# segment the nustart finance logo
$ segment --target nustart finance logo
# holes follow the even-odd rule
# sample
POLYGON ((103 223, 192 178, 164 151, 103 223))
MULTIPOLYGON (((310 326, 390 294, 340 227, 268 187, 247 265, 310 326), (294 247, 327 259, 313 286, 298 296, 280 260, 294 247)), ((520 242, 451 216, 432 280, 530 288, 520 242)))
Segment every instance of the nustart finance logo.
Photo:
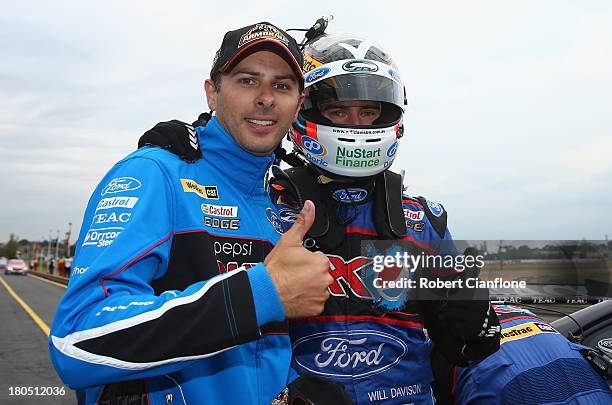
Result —
POLYGON ((335 160, 336 165, 348 167, 374 167, 380 164, 381 151, 380 148, 373 150, 368 150, 364 148, 350 148, 338 147, 337 150, 335 160))

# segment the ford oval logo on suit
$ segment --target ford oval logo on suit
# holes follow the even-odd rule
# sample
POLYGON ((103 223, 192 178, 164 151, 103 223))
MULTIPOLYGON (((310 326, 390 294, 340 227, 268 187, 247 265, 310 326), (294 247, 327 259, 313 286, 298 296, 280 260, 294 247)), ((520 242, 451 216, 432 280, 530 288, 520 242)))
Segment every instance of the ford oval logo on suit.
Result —
POLYGON ((328 331, 306 336, 293 343, 295 353, 310 353, 305 356, 300 356, 295 359, 296 363, 308 371, 325 377, 346 378, 363 378, 380 373, 396 365, 406 354, 408 350, 407 345, 399 339, 387 333, 371 330, 364 330, 356 331, 352 330, 350 334, 346 331, 328 331))

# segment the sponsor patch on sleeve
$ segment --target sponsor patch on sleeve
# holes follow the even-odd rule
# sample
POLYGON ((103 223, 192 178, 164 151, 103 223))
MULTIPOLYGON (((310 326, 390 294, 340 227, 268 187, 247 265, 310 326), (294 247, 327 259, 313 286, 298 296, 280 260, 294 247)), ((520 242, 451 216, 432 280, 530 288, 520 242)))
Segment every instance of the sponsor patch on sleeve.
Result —
POLYGON ((204 214, 213 216, 229 218, 234 218, 238 216, 238 206, 234 206, 216 205, 212 204, 202 203, 201 205, 201 209, 204 214))
POLYGON ((219 195, 218 190, 216 185, 201 185, 194 181, 190 179, 180 179, 184 192, 192 192, 198 195, 203 198, 208 199, 219 199, 219 195))
POLYGON ((124 208, 131 209, 135 206, 139 199, 138 197, 112 197, 108 198, 104 198, 99 201, 95 211, 101 210, 117 208, 124 208))
POLYGON ((529 322, 507 328, 502 329, 500 343, 503 344, 509 341, 517 340, 529 337, 537 334, 544 333, 558 333, 553 327, 547 324, 538 322, 529 322))
POLYGON ((102 196, 110 194, 115 194, 138 189, 143 185, 138 179, 131 177, 119 177, 111 180, 104 188, 101 193, 102 196))
POLYGON ((120 235, 124 228, 122 227, 108 227, 106 228, 92 229, 88 230, 83 241, 82 246, 94 246, 99 248, 104 247, 110 246, 119 235, 120 235))

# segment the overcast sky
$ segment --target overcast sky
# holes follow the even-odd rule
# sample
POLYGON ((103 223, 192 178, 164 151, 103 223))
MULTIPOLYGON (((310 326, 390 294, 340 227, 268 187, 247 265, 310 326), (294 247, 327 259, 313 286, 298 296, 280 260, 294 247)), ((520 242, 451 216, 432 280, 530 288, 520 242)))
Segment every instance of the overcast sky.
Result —
POLYGON ((612 231, 612 1, 594 1, 416 1, 372 2, 346 1, 298 3, 268 0, 257 7, 255 1, 206 2, 202 1, 0 1, 0 242, 15 232, 20 238, 41 239, 67 230, 70 221, 78 232, 87 200, 99 180, 114 163, 135 148, 140 135, 157 122, 175 118, 191 122, 206 106, 201 86, 225 31, 266 19, 283 28, 308 27, 321 15, 335 16, 327 31, 353 32, 378 43, 394 56, 407 89, 409 105, 404 120, 406 131, 393 169, 405 171, 410 193, 441 202, 449 212, 449 224, 456 239, 602 239, 612 231), (305 4, 304 13, 296 14, 297 4, 305 4))

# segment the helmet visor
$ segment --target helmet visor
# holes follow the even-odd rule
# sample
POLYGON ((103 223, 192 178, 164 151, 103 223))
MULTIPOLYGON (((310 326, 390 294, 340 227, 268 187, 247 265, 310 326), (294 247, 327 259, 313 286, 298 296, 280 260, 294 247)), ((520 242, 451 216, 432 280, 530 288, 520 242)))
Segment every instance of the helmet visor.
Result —
POLYGON ((322 104, 328 103, 334 101, 344 101, 363 100, 381 102, 393 104, 403 110, 404 102, 404 93, 403 86, 390 78, 378 75, 361 73, 351 73, 330 77, 312 84, 305 89, 304 110, 319 109, 322 104))

